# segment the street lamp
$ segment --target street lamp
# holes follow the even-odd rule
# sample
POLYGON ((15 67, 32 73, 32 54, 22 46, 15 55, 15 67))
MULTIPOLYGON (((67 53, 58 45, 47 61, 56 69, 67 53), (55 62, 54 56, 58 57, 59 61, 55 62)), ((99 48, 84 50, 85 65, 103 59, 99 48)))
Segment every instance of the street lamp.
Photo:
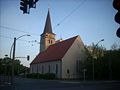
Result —
MULTIPOLYGON (((100 42, 104 41, 104 39, 101 39, 93 48, 93 57, 94 59, 95 58, 95 52, 94 52, 96 47, 97 47, 100 42)), ((95 68, 94 64, 94 60, 93 58, 92 66, 94 67, 92 67, 93 71, 93 81, 94 79, 95 68)))
POLYGON ((12 86, 14 83, 14 66, 15 54, 16 44, 16 40, 17 40, 22 37, 27 36, 31 36, 27 34, 23 35, 22 35, 18 37, 19 38, 14 37, 14 41, 11 47, 10 54, 10 59, 11 57, 11 52, 13 47, 13 54, 12 65, 12 69, 11 82, 12 86))
MULTIPOLYGON (((31 36, 27 34, 20 36, 17 38, 15 39, 17 40, 22 37, 27 36, 31 36)), ((13 43, 10 50, 10 59, 11 57, 12 50, 14 43, 14 41, 13 43)))

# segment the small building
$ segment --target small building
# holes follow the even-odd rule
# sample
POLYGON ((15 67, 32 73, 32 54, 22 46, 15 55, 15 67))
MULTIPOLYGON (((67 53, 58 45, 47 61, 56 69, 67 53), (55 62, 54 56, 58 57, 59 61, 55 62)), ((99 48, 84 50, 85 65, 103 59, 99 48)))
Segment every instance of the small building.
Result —
POLYGON ((48 73, 53 73, 55 74, 57 78, 61 78, 72 79, 80 78, 80 72, 79 74, 80 64, 80 60, 85 60, 86 58, 85 50, 84 45, 80 37, 81 36, 75 36, 71 38, 64 40, 59 40, 59 42, 55 40, 55 35, 52 31, 52 28, 51 23, 49 9, 48 11, 47 17, 46 21, 44 31, 41 35, 41 42, 40 44, 41 50, 40 52, 31 63, 30 66, 30 73, 39 73, 43 74, 48 73))

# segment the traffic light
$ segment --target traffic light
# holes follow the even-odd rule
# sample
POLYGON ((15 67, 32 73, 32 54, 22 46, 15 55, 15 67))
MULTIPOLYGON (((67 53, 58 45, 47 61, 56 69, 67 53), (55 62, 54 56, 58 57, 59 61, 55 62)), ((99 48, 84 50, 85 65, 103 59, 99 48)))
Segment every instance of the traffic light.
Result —
POLYGON ((113 3, 113 7, 119 11, 120 9, 120 0, 114 0, 113 3))
POLYGON ((119 10, 115 16, 115 21, 120 24, 120 12, 119 10))
POLYGON ((36 2, 40 1, 38 0, 34 0, 34 5, 35 7, 33 8, 36 8, 36 2))
POLYGON ((34 4, 36 4, 36 2, 40 1, 38 0, 34 0, 34 4))
MULTIPOLYGON (((113 6, 117 11, 118 9, 118 11, 115 16, 114 18, 117 23, 120 24, 120 0, 114 0, 113 2, 113 6)), ((120 39, 120 26, 117 30, 116 34, 120 39)))
POLYGON ((20 4, 21 6, 20 5, 20 10, 24 11, 23 12, 23 14, 26 14, 24 13, 29 14, 30 10, 30 8, 36 8, 36 2, 40 1, 38 0, 21 0, 20 4))
POLYGON ((29 8, 34 8, 34 4, 33 1, 35 0, 29 0, 29 8))
POLYGON ((36 8, 36 2, 40 1, 38 0, 29 0, 29 8, 36 8))
POLYGON ((20 10, 24 11, 23 12, 23 14, 26 14, 24 13, 29 14, 29 10, 28 5, 29 7, 28 3, 28 0, 21 0, 20 4, 21 6, 20 5, 20 10))
POLYGON ((116 34, 120 39, 120 27, 119 27, 116 33, 116 34))

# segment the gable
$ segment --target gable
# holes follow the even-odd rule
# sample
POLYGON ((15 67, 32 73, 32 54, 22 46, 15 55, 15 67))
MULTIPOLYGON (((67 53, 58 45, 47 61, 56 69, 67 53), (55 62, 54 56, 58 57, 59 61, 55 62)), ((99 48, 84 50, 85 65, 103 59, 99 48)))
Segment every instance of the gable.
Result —
POLYGON ((77 37, 74 42, 69 49, 65 55, 63 59, 67 57, 69 59, 67 60, 72 59, 74 60, 73 58, 77 58, 75 60, 78 60, 78 59, 81 60, 85 57, 85 49, 84 44, 81 39, 80 37, 77 37))

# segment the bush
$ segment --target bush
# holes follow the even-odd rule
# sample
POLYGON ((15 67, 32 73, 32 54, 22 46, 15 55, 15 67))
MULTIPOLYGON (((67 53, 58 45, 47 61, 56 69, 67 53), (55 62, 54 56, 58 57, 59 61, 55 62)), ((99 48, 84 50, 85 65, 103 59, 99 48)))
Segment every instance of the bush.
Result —
POLYGON ((55 79, 55 74, 53 73, 47 73, 43 74, 37 73, 33 73, 25 75, 27 76, 27 78, 42 79, 55 79))

